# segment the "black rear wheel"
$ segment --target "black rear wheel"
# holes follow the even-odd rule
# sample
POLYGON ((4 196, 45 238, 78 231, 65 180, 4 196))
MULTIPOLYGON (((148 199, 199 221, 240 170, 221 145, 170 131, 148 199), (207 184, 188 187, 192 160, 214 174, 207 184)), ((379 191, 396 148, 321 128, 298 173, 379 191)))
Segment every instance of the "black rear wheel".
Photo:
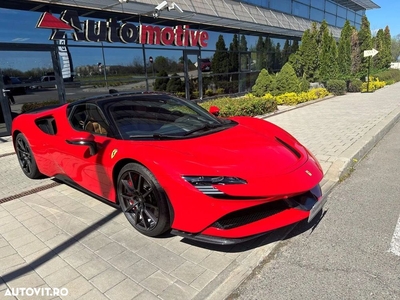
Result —
POLYGON ((27 140, 23 134, 19 133, 16 138, 16 152, 18 159, 20 165, 22 170, 26 176, 32 179, 37 179, 42 177, 43 176, 40 172, 37 166, 34 156, 27 140))
POLYGON ((134 163, 130 163, 123 167, 118 176, 117 187, 118 199, 122 210, 126 217, 133 227, 146 236, 159 236, 170 228, 170 219, 166 197, 165 193, 152 173, 146 168, 139 164, 134 163))

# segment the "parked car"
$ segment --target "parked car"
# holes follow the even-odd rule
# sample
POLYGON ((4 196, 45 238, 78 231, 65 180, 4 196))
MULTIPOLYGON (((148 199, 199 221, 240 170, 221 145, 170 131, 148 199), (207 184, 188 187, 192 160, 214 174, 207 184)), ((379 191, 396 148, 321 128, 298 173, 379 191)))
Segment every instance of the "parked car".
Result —
MULTIPOLYGON (((321 210, 324 203, 319 184, 323 176, 322 168, 312 154, 286 131, 271 123, 261 119, 249 117, 218 118, 195 103, 162 93, 114 93, 51 107, 44 107, 17 116, 12 122, 12 133, 15 151, 23 172, 30 178, 45 176, 58 178, 87 192, 119 205, 131 225, 141 233, 148 236, 158 236, 169 230, 174 234, 188 238, 211 243, 226 244, 242 242, 278 228, 306 219, 310 220, 321 210)), ((214 106, 212 112, 216 114, 219 110, 214 106)))
POLYGON ((31 89, 40 89, 44 87, 48 88, 55 87, 56 87, 56 80, 55 76, 42 76, 40 79, 40 83, 36 84, 30 86, 31 89), (47 83, 54 83, 54 86, 53 84, 49 85, 43 85, 47 83))
MULTIPOLYGON (((211 69, 211 62, 209 58, 204 58, 200 59, 200 67, 201 71, 210 71, 211 69)), ((197 69, 198 64, 196 61, 194 64, 196 67, 197 69)))
MULTIPOLYGON (((14 87, 10 88, 11 93, 14 95, 21 95, 26 94, 26 86, 17 86, 19 87, 14 87)), ((17 77, 10 77, 12 84, 17 84, 21 85, 24 83, 17 77)))

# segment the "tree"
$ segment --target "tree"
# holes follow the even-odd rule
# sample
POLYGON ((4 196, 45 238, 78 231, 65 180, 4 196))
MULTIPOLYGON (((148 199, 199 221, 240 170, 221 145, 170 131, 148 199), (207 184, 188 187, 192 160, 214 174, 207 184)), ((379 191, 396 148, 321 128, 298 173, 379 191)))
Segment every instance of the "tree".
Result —
POLYGON ((282 65, 282 59, 281 46, 279 42, 276 45, 273 58, 273 69, 275 72, 281 69, 282 65))
POLYGON ((285 43, 282 50, 282 56, 281 54, 282 59, 282 63, 285 64, 287 62, 288 62, 289 57, 291 53, 291 46, 288 39, 285 42, 285 43))
POLYGON ((239 45, 238 38, 237 34, 234 34, 233 39, 230 45, 229 50, 229 71, 232 72, 238 72, 239 68, 239 45))
POLYGON ((358 30, 353 29, 352 31, 351 38, 351 75, 359 77, 360 72, 361 58, 361 54, 359 46, 358 34, 358 30))
POLYGON ((247 42, 245 35, 241 35, 239 47, 240 55, 240 65, 241 69, 249 69, 249 65, 250 63, 248 55, 242 52, 246 52, 248 51, 247 42))
POLYGON ((291 47, 291 53, 296 53, 298 51, 299 47, 299 41, 297 40, 293 40, 291 47))
POLYGON ((166 86, 166 91, 172 93, 180 92, 184 92, 185 90, 185 85, 177 73, 174 73, 169 80, 166 86))
POLYGON ((301 58, 301 68, 305 77, 308 81, 313 82, 318 81, 318 51, 318 45, 316 39, 316 27, 313 25, 312 30, 308 29, 305 31, 302 37, 301 44, 298 51, 301 58))
POLYGON ((265 45, 264 40, 262 36, 259 36, 256 46, 256 69, 259 70, 266 67, 266 61, 265 45))
POLYGON ((154 84, 154 90, 157 91, 166 91, 168 82, 169 82, 170 78, 169 79, 168 74, 165 70, 161 70, 156 76, 156 78, 154 84))
POLYGON ((378 70, 383 69, 385 65, 384 58, 385 53, 384 44, 384 33, 382 29, 379 29, 376 36, 373 39, 373 47, 378 51, 379 51, 372 59, 374 69, 378 70))
MULTIPOLYGON (((213 73, 219 73, 223 74, 228 73, 229 69, 229 57, 223 36, 224 35, 219 35, 218 39, 216 43, 216 51, 212 59, 212 65, 213 73)), ((219 80, 226 79, 226 76, 222 75, 218 75, 216 79, 219 80)))
POLYGON ((363 54, 365 50, 371 50, 372 48, 372 39, 370 27, 370 24, 365 14, 362 18, 361 23, 361 27, 358 33, 359 48, 360 52, 361 62, 360 67, 360 71, 362 75, 366 76, 368 68, 369 62, 370 57, 364 57, 363 54))
POLYGON ((166 57, 162 56, 157 56, 153 62, 155 71, 158 72, 165 71, 170 69, 169 66, 168 59, 166 57))
POLYGON ((400 41, 399 36, 397 36, 391 39, 391 49, 392 61, 398 61, 400 56, 400 41))
POLYGON ((260 97, 264 96, 268 91, 270 91, 274 90, 274 79, 268 72, 264 67, 260 72, 256 80, 255 84, 252 88, 252 91, 255 96, 260 97))
POLYGON ((273 67, 274 58, 274 54, 275 50, 273 44, 270 37, 266 37, 264 45, 265 65, 264 65, 266 69, 270 72, 272 71, 273 67))
POLYGON ((351 76, 351 42, 352 28, 348 19, 342 29, 341 34, 339 41, 338 48, 338 72, 340 77, 345 80, 349 80, 351 76))
POLYGON ((389 68, 392 61, 391 48, 391 41, 392 41, 389 27, 387 25, 384 30, 384 53, 383 57, 384 65, 385 68, 389 68))
POLYGON ((278 74, 277 72, 275 86, 278 93, 295 92, 299 92, 300 88, 299 81, 293 68, 290 64, 291 63, 286 63, 282 68, 278 74))
POLYGON ((318 61, 319 59, 318 69, 319 79, 326 82, 330 79, 335 79, 337 76, 337 49, 336 42, 331 34, 327 25, 326 21, 323 21, 322 25, 321 25, 319 34, 321 40, 319 44, 320 47, 318 61))

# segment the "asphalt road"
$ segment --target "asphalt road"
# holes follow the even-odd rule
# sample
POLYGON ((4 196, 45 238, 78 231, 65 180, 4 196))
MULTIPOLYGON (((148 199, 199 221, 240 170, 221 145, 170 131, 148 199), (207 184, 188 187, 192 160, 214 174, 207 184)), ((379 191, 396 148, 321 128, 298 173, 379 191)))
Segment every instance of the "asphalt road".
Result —
POLYGON ((252 274, 228 299, 271 299, 275 300, 292 299, 400 299, 400 252, 393 251, 400 242, 400 224, 396 226, 399 221, 400 207, 400 186, 399 182, 400 168, 400 123, 398 123, 384 138, 356 167, 350 176, 336 187, 329 196, 322 219, 312 227, 304 222, 299 224, 295 229, 252 274))

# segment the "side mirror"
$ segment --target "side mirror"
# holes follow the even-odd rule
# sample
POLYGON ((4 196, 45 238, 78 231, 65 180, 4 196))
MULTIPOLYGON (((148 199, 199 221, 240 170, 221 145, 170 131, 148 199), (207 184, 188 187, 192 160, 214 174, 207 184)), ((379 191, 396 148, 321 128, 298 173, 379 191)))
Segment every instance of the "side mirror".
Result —
POLYGON ((218 117, 220 113, 220 109, 216 106, 212 106, 209 108, 209 112, 215 116, 218 117))
POLYGON ((73 138, 65 141, 69 144, 81 146, 88 146, 90 155, 94 155, 98 152, 97 145, 96 143, 93 135, 89 133, 82 133, 82 135, 77 137, 75 137, 73 138))

